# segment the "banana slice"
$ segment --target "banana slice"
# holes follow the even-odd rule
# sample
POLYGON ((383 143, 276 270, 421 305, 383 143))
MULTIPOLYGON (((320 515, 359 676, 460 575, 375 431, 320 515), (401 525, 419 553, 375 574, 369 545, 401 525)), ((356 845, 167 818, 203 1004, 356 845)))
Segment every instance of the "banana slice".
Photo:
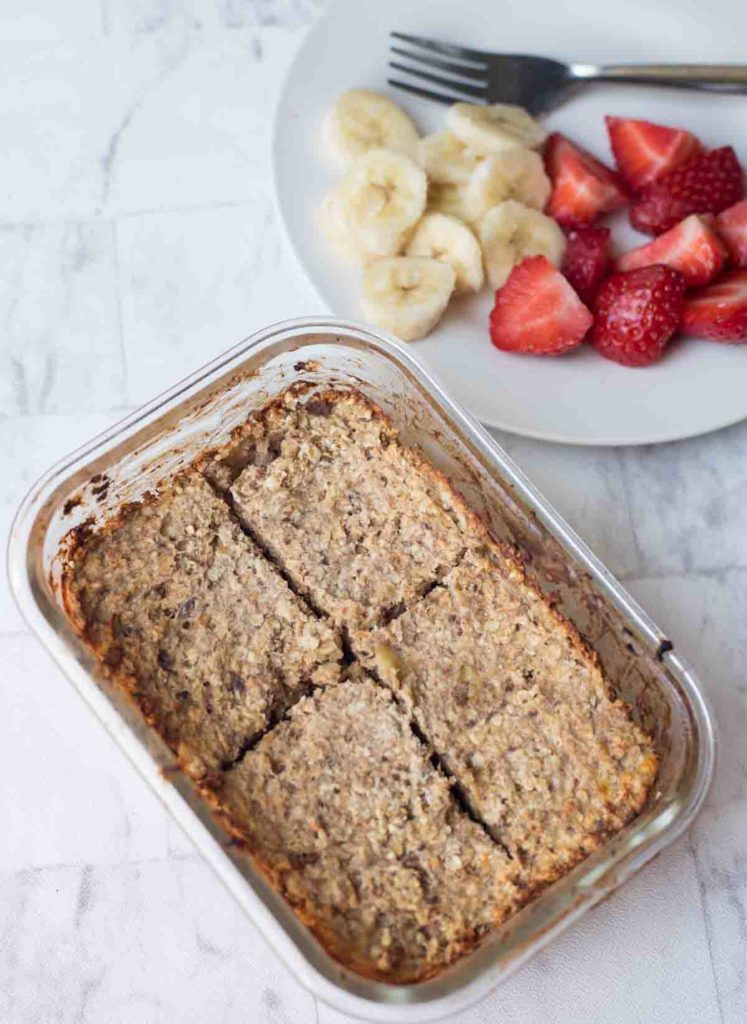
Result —
POLYGON ((518 147, 539 148, 548 136, 545 130, 524 108, 506 104, 496 104, 488 106, 458 103, 451 106, 447 113, 447 128, 478 155, 484 156, 503 152, 518 147))
POLYGON ((364 262, 369 259, 398 254, 402 250, 408 235, 424 212, 427 192, 427 181, 425 173, 414 161, 404 155, 386 150, 373 149, 356 159, 343 180, 334 191, 337 220, 345 225, 345 231, 364 262))
POLYGON ((372 149, 384 148, 415 158, 419 138, 416 126, 407 114, 396 104, 384 95, 366 90, 355 89, 347 92, 338 99, 324 121, 323 134, 327 147, 331 153, 344 168, 349 167, 353 160, 372 149))
POLYGON ((431 331, 443 314, 455 285, 455 271, 448 263, 424 257, 407 256, 379 259, 364 270, 362 297, 364 312, 370 321, 405 341, 413 341, 423 337, 431 331))
POLYGON ((476 167, 464 192, 465 209, 469 220, 479 222, 488 210, 499 203, 512 199, 536 209, 543 209, 552 191, 552 185, 545 171, 541 157, 534 151, 520 147, 484 159, 476 167))
POLYGON ((489 210, 480 223, 480 236, 488 279, 493 288, 500 288, 505 282, 514 266, 529 256, 544 255, 556 266, 560 266, 565 248, 565 237, 556 222, 540 212, 513 200, 507 200, 489 210))
POLYGON ((455 283, 455 293, 462 294, 476 292, 480 290, 484 282, 484 274, 481 248, 471 229, 457 218, 439 213, 427 213, 418 224, 405 250, 407 256, 427 257, 445 262, 453 268, 456 276, 455 283))
POLYGON ((425 170, 430 181, 440 184, 464 185, 468 182, 479 158, 453 134, 447 131, 443 131, 422 138, 419 142, 417 152, 417 160, 425 170))
POLYGON ((466 208, 464 187, 451 184, 438 184, 428 181, 427 212, 436 212, 455 217, 466 222, 468 218, 466 208))

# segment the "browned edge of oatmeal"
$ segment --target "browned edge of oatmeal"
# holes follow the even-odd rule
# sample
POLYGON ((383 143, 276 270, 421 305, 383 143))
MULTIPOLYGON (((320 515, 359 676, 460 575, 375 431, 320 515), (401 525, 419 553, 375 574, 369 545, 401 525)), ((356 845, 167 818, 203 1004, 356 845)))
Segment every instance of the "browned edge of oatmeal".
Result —
MULTIPOLYGON (((543 602, 581 657, 600 668, 599 657, 573 624, 562 615, 527 573, 522 553, 510 544, 492 537, 480 516, 470 508, 445 473, 432 466, 417 448, 401 446, 409 461, 436 488, 447 492, 455 512, 455 522, 472 535, 469 543, 488 544, 506 565, 521 573, 523 584, 543 602)), ((253 411, 244 423, 234 428, 229 439, 220 447, 201 453, 180 474, 198 470, 210 478, 209 467, 222 462, 233 475, 226 485, 214 477, 211 481, 215 490, 225 492, 241 470, 241 444, 271 408, 282 407, 313 393, 311 401, 330 402, 346 399, 364 405, 397 440, 398 432, 382 409, 356 388, 321 388, 313 383, 303 382, 292 386, 258 410, 253 411)), ((140 706, 132 693, 136 680, 117 676, 101 663, 100 651, 92 644, 70 585, 73 565, 92 537, 114 529, 139 510, 144 503, 158 501, 163 489, 146 493, 141 501, 125 505, 101 527, 83 524, 71 531, 65 541, 67 548, 61 588, 64 609, 74 628, 98 658, 101 670, 109 678, 120 684, 124 692, 150 726, 158 731, 155 719, 140 706)), ((396 979, 377 971, 368 960, 349 959, 336 950, 336 936, 315 918, 312 906, 294 906, 294 911, 316 936, 328 953, 346 967, 365 977, 402 985, 424 980, 441 972, 446 965, 436 966, 432 971, 413 978, 396 979)), ((282 876, 247 845, 245 836, 232 820, 217 796, 217 779, 207 776, 194 779, 202 796, 225 831, 234 837, 236 845, 248 853, 253 863, 276 890, 282 891, 282 876)), ((587 849, 579 851, 573 863, 558 864, 557 869, 532 887, 524 886, 516 907, 524 905, 609 839, 616 829, 596 836, 587 849)), ((466 939, 456 959, 473 951, 477 943, 466 939)), ((631 809, 624 823, 635 817, 645 802, 645 793, 638 806, 631 809)), ((607 678, 603 677, 610 700, 628 706, 616 698, 607 678)))

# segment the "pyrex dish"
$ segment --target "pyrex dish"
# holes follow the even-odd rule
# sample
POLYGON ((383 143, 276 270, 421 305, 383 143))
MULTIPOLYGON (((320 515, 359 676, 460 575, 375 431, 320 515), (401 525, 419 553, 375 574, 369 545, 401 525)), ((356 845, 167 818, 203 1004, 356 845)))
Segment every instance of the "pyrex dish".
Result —
POLYGON ((154 789, 238 901, 297 977, 322 1000, 345 1012, 379 1021, 425 1021, 452 1014, 478 999, 569 924, 624 881, 687 827, 702 803, 712 776, 715 741, 713 721, 697 681, 660 631, 523 476, 486 432, 448 397, 404 346, 356 324, 322 318, 285 322, 254 335, 97 438, 49 471, 27 495, 12 526, 9 555, 11 586, 24 617, 106 727, 154 789), (643 813, 487 939, 478 950, 432 980, 404 987, 363 979, 333 961, 215 822, 192 782, 175 766, 173 754, 141 718, 121 691, 104 677, 64 614, 59 587, 67 536, 76 528, 105 519, 126 502, 136 500, 205 450, 223 443, 245 416, 295 381, 355 385, 389 414, 406 442, 419 445, 432 463, 448 474, 473 508, 483 515, 495 534, 521 547, 530 573, 597 650, 613 689, 631 704, 634 716, 654 738, 662 767, 643 813))

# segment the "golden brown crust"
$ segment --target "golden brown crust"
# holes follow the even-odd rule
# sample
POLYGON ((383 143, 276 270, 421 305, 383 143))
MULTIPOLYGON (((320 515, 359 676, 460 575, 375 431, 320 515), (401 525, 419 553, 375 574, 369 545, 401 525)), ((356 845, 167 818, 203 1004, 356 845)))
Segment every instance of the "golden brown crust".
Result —
POLYGON ((430 765, 427 752, 411 730, 407 718, 384 689, 361 675, 302 701, 225 778, 216 798, 227 816, 232 831, 338 960, 374 976, 403 984, 428 977, 447 966, 509 915, 520 898, 514 883, 516 865, 489 840, 483 829, 458 812, 445 778, 430 765))
POLYGON ((362 976, 399 985, 424 981, 473 950, 488 931, 591 853, 640 811, 658 766, 650 740, 630 721, 625 704, 612 698, 595 652, 540 591, 512 546, 495 541, 446 476, 404 445, 384 412, 357 390, 301 383, 250 416, 219 451, 206 453, 160 492, 124 509, 101 530, 85 523, 69 539, 69 562, 62 581, 64 608, 109 677, 118 683, 196 781, 225 829, 336 960, 362 976), (235 658, 261 663, 257 672, 240 672, 252 699, 214 701, 212 714, 199 702, 204 678, 230 680, 235 658), (335 626, 350 630, 355 652, 387 686, 374 685, 356 662, 341 673, 335 632, 305 605, 305 596, 335 626), (184 663, 178 612, 193 600, 207 611, 184 663), (434 748, 484 825, 471 821, 454 800, 446 777, 427 760, 434 748), (231 498, 254 542, 242 534, 227 506, 199 480, 203 472, 215 491, 231 498), (181 502, 173 537, 160 534, 172 502, 181 502), (176 701, 175 673, 189 698, 190 717, 176 701), (512 643, 509 624, 526 627, 524 645, 512 643), (420 742, 408 731, 410 713, 426 740, 420 742), (291 582, 292 594, 268 559, 268 555, 291 582), (326 529, 330 541, 315 547, 316 536, 326 529), (470 867, 450 868, 452 856, 470 867), (285 768, 274 771, 279 751, 285 768))
POLYGON ((523 868, 524 881, 533 891, 598 846, 597 837, 619 830, 642 806, 657 770, 651 742, 631 721, 622 703, 611 699, 596 658, 589 655, 578 634, 528 582, 518 561, 492 547, 472 550, 435 590, 387 626, 373 631, 356 631, 351 638, 354 651, 409 707, 417 723, 459 783, 474 811, 523 868))
POLYGON ((305 609, 276 571, 243 534, 224 503, 217 499, 201 475, 193 471, 181 474, 166 492, 128 511, 86 544, 70 567, 65 591, 74 622, 111 676, 117 679, 194 775, 217 770, 234 759, 314 682, 334 680, 342 652, 333 632, 305 609))
POLYGON ((208 471, 215 479, 229 462, 233 471, 240 469, 230 488, 232 505, 247 529, 316 607, 345 629, 373 625, 419 596, 459 561, 471 527, 454 501, 454 490, 410 451, 400 445, 396 432, 381 412, 356 393, 324 390, 301 402, 293 398, 254 421, 239 447, 208 471))

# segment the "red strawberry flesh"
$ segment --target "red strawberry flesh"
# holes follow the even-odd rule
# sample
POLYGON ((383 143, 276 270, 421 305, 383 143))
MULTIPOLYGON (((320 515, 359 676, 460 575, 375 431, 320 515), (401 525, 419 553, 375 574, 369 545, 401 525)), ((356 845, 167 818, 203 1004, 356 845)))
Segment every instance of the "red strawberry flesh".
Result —
POLYGON ((573 349, 581 343, 592 322, 592 315, 582 303, 563 275, 543 255, 526 259, 514 268, 506 282, 496 293, 494 307, 490 315, 490 334, 492 343, 500 350, 538 355, 558 355, 573 349))
POLYGON ((612 149, 619 172, 631 191, 637 192, 701 152, 702 146, 698 139, 688 131, 656 124, 648 121, 607 116, 605 119, 612 149))
POLYGON ((691 297, 685 303, 681 324, 683 331, 695 337, 729 343, 747 343, 747 268, 730 273, 714 284, 691 297))
POLYGON ((719 213, 745 197, 742 169, 732 147, 722 147, 696 156, 668 173, 644 189, 632 205, 630 211, 630 223, 641 232, 657 235, 668 230, 692 213, 719 213))
POLYGON ((610 229, 602 227, 586 227, 568 230, 567 241, 562 264, 562 272, 585 304, 591 303, 606 273, 609 261, 609 249, 610 229))
POLYGON ((589 339, 594 347, 607 358, 627 366, 646 366, 658 360, 675 332, 681 317, 685 285, 683 275, 668 266, 658 265, 612 275, 600 287, 594 306, 594 323, 589 339))
POLYGON ((738 268, 747 267, 747 200, 743 200, 720 213, 716 219, 718 230, 725 243, 730 255, 732 263, 738 268))
POLYGON ((555 133, 549 137, 545 153, 546 169, 554 187, 545 212, 565 226, 579 226, 590 223, 600 214, 613 211, 626 204, 627 199, 614 172, 561 134, 555 133))
POLYGON ((699 287, 709 283, 719 274, 727 259, 728 253, 716 230, 716 222, 712 215, 692 215, 648 244, 623 254, 615 262, 615 268, 621 272, 656 264, 665 264, 682 273, 688 287, 699 287))

